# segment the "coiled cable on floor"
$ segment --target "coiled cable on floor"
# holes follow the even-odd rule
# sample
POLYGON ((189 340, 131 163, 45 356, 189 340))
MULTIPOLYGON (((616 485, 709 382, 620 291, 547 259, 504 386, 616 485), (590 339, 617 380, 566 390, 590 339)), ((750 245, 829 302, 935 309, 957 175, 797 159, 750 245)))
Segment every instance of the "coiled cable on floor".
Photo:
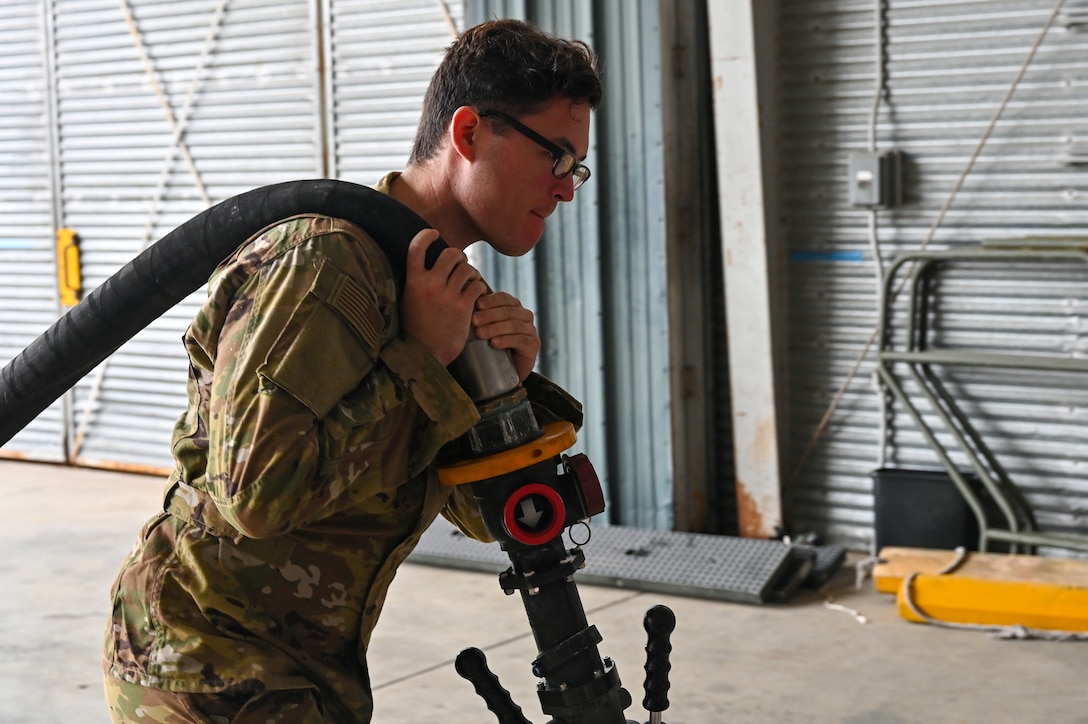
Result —
MULTIPOLYGON (((913 598, 913 584, 920 572, 915 572, 908 575, 902 583, 903 600, 914 615, 928 624, 949 629, 993 633, 997 639, 1006 640, 1088 641, 1088 633, 1080 632, 1029 628, 1019 624, 1009 625, 997 625, 977 624, 943 621, 932 617, 922 611, 913 598)), ((950 564, 938 572, 937 575, 946 575, 955 571, 967 560, 968 552, 963 546, 955 549, 956 556, 950 564)))

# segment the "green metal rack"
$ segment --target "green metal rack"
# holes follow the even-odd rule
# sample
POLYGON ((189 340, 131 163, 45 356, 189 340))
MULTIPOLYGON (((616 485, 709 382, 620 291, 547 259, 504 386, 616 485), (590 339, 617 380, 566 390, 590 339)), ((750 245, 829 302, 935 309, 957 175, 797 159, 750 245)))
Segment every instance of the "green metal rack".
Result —
POLYGON ((942 268, 952 261, 1002 265, 1012 271, 1018 262, 1063 261, 1073 264, 1088 264, 1088 239, 1017 239, 960 250, 918 251, 899 256, 888 268, 883 282, 879 338, 881 342, 877 370, 882 382, 915 423, 971 509, 979 525, 979 551, 985 551, 995 542, 1007 543, 1012 552, 1044 546, 1088 552, 1088 534, 1039 531, 1030 506, 936 373, 933 368, 963 367, 1053 371, 1084 374, 1088 386, 1088 358, 1064 357, 940 348, 932 344, 933 323, 939 313, 934 302, 935 281, 942 268), (972 486, 954 462, 948 448, 938 439, 938 432, 925 419, 903 385, 900 378, 912 380, 978 478, 984 493, 972 486), (892 334, 893 314, 899 290, 907 294, 904 333, 892 334))

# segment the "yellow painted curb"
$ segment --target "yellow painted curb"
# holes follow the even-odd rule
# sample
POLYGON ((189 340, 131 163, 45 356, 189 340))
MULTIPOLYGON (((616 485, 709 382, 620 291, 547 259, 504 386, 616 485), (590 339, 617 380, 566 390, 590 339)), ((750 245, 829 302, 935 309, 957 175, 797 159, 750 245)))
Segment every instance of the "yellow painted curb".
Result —
MULTIPOLYGON (((911 592, 915 604, 925 615, 942 622, 1005 626, 1020 625, 1030 628, 1081 632, 1088 631, 1088 588, 1054 583, 978 579, 957 574, 939 575, 920 574, 914 577, 911 592)), ((906 599, 906 579, 897 594, 897 606, 900 616, 913 622, 925 622, 909 608, 906 599)))

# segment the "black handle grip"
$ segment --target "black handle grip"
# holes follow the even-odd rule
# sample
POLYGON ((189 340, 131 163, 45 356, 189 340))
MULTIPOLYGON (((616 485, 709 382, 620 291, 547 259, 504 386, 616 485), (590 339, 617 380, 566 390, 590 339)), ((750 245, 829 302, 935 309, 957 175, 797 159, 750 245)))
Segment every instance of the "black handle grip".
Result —
POLYGON ((670 685, 668 675, 671 668, 669 658, 672 648, 669 638, 676 625, 675 615, 668 607, 657 604, 646 613, 643 623, 648 637, 646 648, 647 658, 644 668, 646 673, 645 684, 646 696, 643 701, 644 708, 650 712, 663 712, 670 706, 667 696, 670 685))
POLYGON ((476 692, 485 702, 490 710, 497 715, 499 724, 532 724, 524 716, 520 707, 514 703, 508 691, 502 687, 498 679, 488 668, 484 653, 479 648, 471 647, 460 652, 455 661, 455 668, 458 674, 473 684, 476 692))

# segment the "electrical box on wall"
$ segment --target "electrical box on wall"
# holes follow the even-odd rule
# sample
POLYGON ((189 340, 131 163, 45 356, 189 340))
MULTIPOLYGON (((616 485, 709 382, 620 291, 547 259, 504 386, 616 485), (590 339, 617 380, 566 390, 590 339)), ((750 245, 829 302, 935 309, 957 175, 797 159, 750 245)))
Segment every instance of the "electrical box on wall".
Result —
POLYGON ((888 151, 856 153, 850 156, 848 164, 849 175, 848 184, 850 205, 856 208, 883 209, 898 206, 901 202, 901 189, 900 152, 893 150, 888 151))

